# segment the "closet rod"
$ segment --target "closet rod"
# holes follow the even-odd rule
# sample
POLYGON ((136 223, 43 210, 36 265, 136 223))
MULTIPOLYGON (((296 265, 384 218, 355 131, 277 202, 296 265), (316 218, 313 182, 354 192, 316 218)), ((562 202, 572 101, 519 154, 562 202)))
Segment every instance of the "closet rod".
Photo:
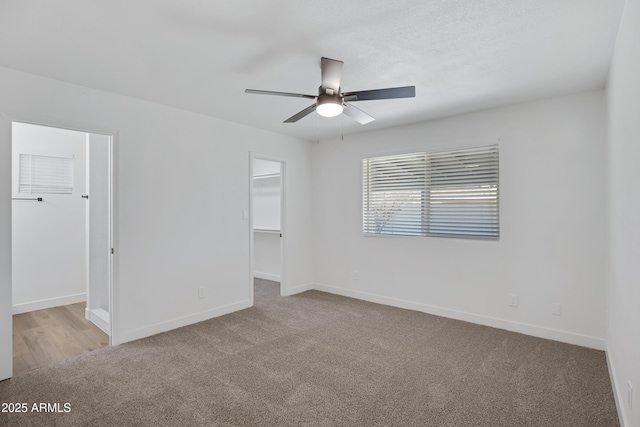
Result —
POLYGON ((42 196, 37 198, 12 198, 12 200, 22 200, 35 201, 42 202, 43 200, 42 196))

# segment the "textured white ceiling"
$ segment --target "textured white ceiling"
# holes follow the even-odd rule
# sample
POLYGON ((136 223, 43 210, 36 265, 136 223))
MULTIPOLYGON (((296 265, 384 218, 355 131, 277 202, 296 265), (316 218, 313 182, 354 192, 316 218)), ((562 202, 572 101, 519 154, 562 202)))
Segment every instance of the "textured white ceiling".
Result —
POLYGON ((422 121, 433 118, 556 95, 604 87, 624 0, 351 0, 262 1, 146 0, 0 0, 0 65, 27 72, 159 103, 312 140, 332 136, 422 121), (348 91, 415 85, 417 98, 359 102, 354 104, 377 119, 364 127, 343 115, 336 118, 323 118, 314 113, 291 125, 281 122, 311 104, 310 100, 245 94, 244 88, 316 94, 320 84, 320 56, 343 60, 342 90, 348 91))

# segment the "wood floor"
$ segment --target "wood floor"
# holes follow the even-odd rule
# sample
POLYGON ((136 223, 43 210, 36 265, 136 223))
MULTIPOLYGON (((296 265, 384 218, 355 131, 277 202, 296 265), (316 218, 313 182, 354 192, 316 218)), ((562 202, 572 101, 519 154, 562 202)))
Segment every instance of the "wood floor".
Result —
POLYGON ((13 371, 14 375, 39 367, 55 363, 107 346, 109 342, 108 335, 86 319, 84 313, 86 305, 84 302, 75 304, 13 315, 13 371))

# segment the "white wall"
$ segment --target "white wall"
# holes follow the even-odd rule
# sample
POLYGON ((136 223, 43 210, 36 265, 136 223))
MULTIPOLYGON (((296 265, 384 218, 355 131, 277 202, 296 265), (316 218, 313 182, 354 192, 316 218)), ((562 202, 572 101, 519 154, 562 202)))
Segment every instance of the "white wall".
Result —
POLYGON ((314 240, 315 280, 320 289, 536 335, 598 348, 604 347, 606 229, 605 184, 605 113, 604 92, 598 91, 496 109, 408 126, 348 136, 314 144, 314 240), (500 198, 501 220, 500 241, 491 241, 422 237, 364 237, 361 232, 362 198, 361 161, 363 157, 410 151, 443 149, 495 143, 500 144, 500 198), (508 307, 508 294, 519 295, 519 308, 508 307), (552 316, 552 303, 562 303, 562 316, 552 316))
POLYGON ((12 269, 13 313, 20 313, 84 301, 86 297, 86 235, 85 214, 87 201, 80 197, 86 193, 86 133, 14 122, 12 148, 12 192, 14 198, 24 198, 43 197, 43 202, 16 200, 12 202, 12 269), (19 154, 57 154, 73 156, 73 194, 27 194, 18 192, 19 154))
MULTIPOLYGON (((310 143, 297 139, 147 102, 73 85, 0 67, 0 111, 7 111, 11 117, 28 116, 55 125, 73 126, 98 133, 115 133, 114 270, 114 344, 127 341, 250 306, 251 284, 248 220, 243 219, 243 211, 249 209, 249 151, 258 151, 287 161, 287 213, 289 234, 286 243, 284 265, 288 279, 285 294, 302 289, 312 281, 311 240, 310 143), (205 287, 205 298, 199 300, 197 289, 205 287)), ((8 216, 1 215, 0 234, 5 240, 9 235, 8 216)), ((0 199, 0 212, 5 212, 9 197, 0 199)), ((10 167, 10 159, 3 157, 1 170, 10 167)), ((0 148, 10 143, 3 133, 0 148)), ((8 183, 2 182, 2 194, 7 194, 8 183)), ((7 254, 2 251, 2 263, 6 263, 7 254)), ((0 152, 4 155, 9 152, 6 147, 0 152)))
POLYGON ((607 321, 608 357, 621 416, 626 426, 640 426, 640 240, 640 0, 627 0, 619 31, 607 88, 608 102, 610 192, 609 196, 610 266, 607 321), (633 405, 629 405, 627 391, 628 380, 633 385, 633 405))

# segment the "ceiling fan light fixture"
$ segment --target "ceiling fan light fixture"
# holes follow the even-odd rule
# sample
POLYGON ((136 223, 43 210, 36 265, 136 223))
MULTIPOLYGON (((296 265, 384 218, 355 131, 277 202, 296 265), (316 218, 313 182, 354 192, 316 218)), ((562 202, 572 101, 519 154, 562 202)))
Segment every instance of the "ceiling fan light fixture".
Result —
POLYGON ((330 95, 326 94, 318 97, 317 105, 316 110, 318 114, 324 117, 333 117, 337 116, 343 112, 343 107, 341 98, 337 95, 330 95))

